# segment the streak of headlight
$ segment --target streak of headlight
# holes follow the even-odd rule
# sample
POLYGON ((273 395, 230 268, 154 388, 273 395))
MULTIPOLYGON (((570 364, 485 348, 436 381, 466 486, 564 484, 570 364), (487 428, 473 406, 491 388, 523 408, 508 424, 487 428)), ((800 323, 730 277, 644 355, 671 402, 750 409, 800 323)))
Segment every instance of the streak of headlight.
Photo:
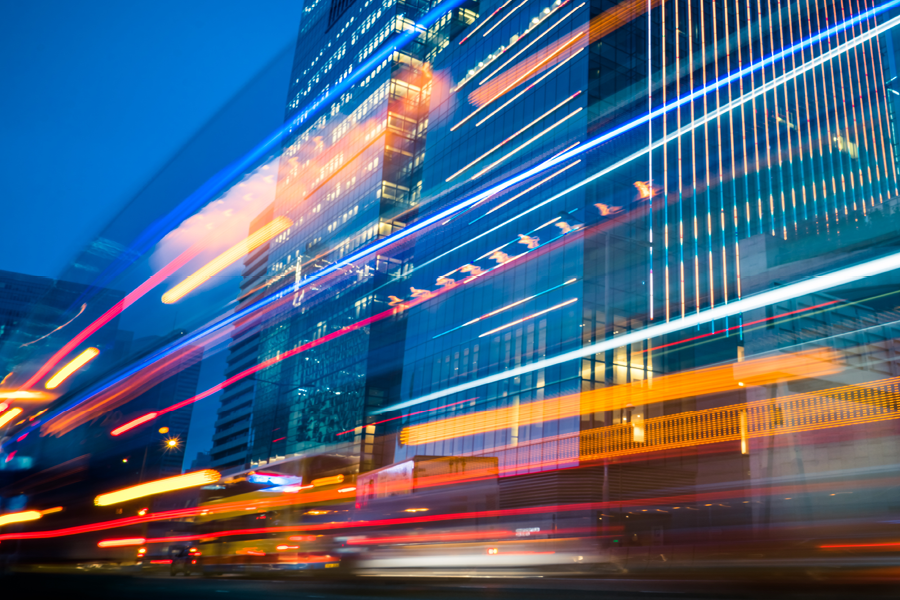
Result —
POLYGON ((512 134, 495 146, 480 156, 446 179, 447 183, 450 181, 508 143, 551 114, 581 94, 580 90, 570 96, 528 124, 512 134))
POLYGON ((22 410, 24 409, 17 407, 10 409, 4 413, 0 415, 0 427, 4 426, 15 418, 24 411, 22 410))
POLYGON ((551 179, 562 173, 570 168, 575 166, 581 162, 581 159, 579 159, 552 173, 548 177, 544 178, 501 203, 498 204, 475 219, 470 222, 469 225, 473 225, 475 223, 533 190, 539 187, 551 179))
POLYGON ((539 78, 524 88, 519 92, 476 123, 476 127, 484 123, 510 104, 536 86, 560 68, 576 57, 582 52, 583 48, 580 48, 565 59, 556 64, 554 67, 545 73, 539 78))
POLYGON ((475 33, 508 5, 512 2, 512 0, 508 0, 499 7, 488 16, 480 23, 467 35, 458 43, 461 45, 464 43, 475 33))
POLYGON ((577 297, 569 300, 549 308, 540 311, 506 324, 486 332, 479 335, 479 337, 484 337, 503 330, 529 320, 571 304, 577 301, 577 297))
MULTIPOLYGON (((575 30, 570 36, 580 37, 581 33, 586 33, 588 38, 581 40, 584 44, 601 39, 612 32, 658 5, 661 0, 626 0, 607 10, 593 18, 587 25, 575 30)), ((472 103, 480 106, 485 103, 485 99, 495 94, 496 90, 502 88, 511 80, 516 78, 521 71, 530 69, 534 63, 553 50, 555 46, 566 41, 564 38, 530 56, 514 66, 509 72, 505 73, 487 87, 479 89, 470 94, 469 99, 472 103)), ((528 46, 507 61, 490 76, 481 81, 479 86, 484 85, 508 64, 540 38, 537 38, 528 46)), ((565 17, 554 25, 555 28, 565 17)))
POLYGON ((739 300, 678 319, 641 329, 550 358, 538 361, 473 381, 455 386, 385 408, 376 410, 371 414, 376 414, 404 408, 514 377, 577 359, 680 331, 781 302, 844 285, 900 268, 900 251, 877 259, 750 296, 746 296, 739 300))
POLYGON ((514 88, 520 83, 525 80, 555 58, 564 51, 569 48, 586 34, 580 33, 567 42, 563 44, 545 57, 534 66, 518 77, 499 92, 494 95, 483 104, 477 108, 455 125, 450 128, 451 132, 457 129, 481 111, 485 107, 514 88))
POLYGON ((28 400, 39 401, 52 399, 52 395, 48 394, 45 392, 17 391, 8 392, 4 391, 0 391, 0 398, 12 400, 28 400))
MULTIPOLYGON (((202 536, 206 539, 265 533, 324 531, 335 529, 381 527, 389 525, 410 525, 424 523, 549 513, 560 513, 611 508, 620 509, 624 506, 692 505, 699 502, 749 497, 747 490, 742 488, 634 499, 625 502, 621 500, 502 509, 360 521, 341 521, 325 523, 313 523, 274 527, 249 528, 220 531, 202 536)), ((152 517, 134 517, 54 530, 0 535, 0 541, 20 539, 47 539, 116 528, 141 523, 199 515, 203 510, 199 507, 159 513, 152 517)), ((798 486, 780 485, 755 489, 757 495, 782 495, 798 492, 798 486)), ((834 483, 806 483, 801 489, 806 493, 834 489, 834 483)), ((888 479, 883 485, 896 485, 896 479, 888 479)), ((519 467, 540 466, 541 462, 519 467)))
POLYGON ((221 254, 171 289, 162 296, 162 302, 168 304, 176 302, 204 283, 211 277, 289 228, 293 223, 288 217, 280 216, 254 233, 221 254))
MULTIPOLYGON (((583 7, 587 3, 583 2, 562 17, 555 23, 518 52, 501 65, 483 80, 479 85, 482 85, 492 78, 510 63, 523 53, 534 44, 566 20, 570 16, 583 7)), ((523 38, 533 30, 529 29, 521 35, 519 39, 523 38)), ((567 2, 554 9, 553 13, 567 4, 567 2)))
POLYGON ((495 29, 507 19, 511 16, 530 0, 524 0, 511 11, 505 15, 496 23, 489 29, 483 33, 482 37, 486 37, 495 29))
POLYGON ((195 472, 150 482, 97 496, 93 502, 98 506, 106 506, 152 495, 215 483, 221 478, 219 472, 211 469, 207 469, 195 472))
POLYGON ((159 415, 155 412, 151 412, 135 419, 111 431, 111 435, 116 436, 120 435, 142 424, 154 419, 159 415))
POLYGON ((45 383, 46 389, 54 389, 57 387, 76 371, 93 359, 100 353, 99 349, 94 347, 89 347, 74 358, 45 383))
POLYGON ((492 169, 539 139, 581 112, 584 107, 579 107, 566 116, 540 132, 506 154, 483 168, 471 177, 470 181, 474 180, 492 169))
MULTIPOLYGON (((735 108, 778 85, 811 69, 819 64, 848 50, 847 44, 858 45, 867 39, 890 29, 900 23, 900 17, 895 17, 867 33, 865 39, 856 38, 818 57, 813 63, 799 67, 766 84, 764 89, 757 88, 705 116, 679 128, 664 138, 569 187, 544 201, 530 207, 496 226, 468 239, 451 249, 416 266, 413 271, 418 270, 513 222, 518 219, 545 206, 643 156, 652 150, 689 132, 735 108)), ((589 140, 572 151, 561 153, 488 190, 493 195, 533 175, 549 168, 561 161, 576 155, 646 122, 647 117, 641 117, 608 133, 589 140)), ((732 81, 770 63, 773 56, 740 70, 701 89, 698 94, 708 93, 715 87, 732 81)), ((788 48, 782 52, 795 52, 812 43, 820 36, 828 36, 849 25, 845 22, 788 48)), ((654 117, 666 111, 676 108, 684 102, 696 99, 696 94, 692 93, 649 114, 654 117)), ((884 5, 885 9, 900 4, 900 0, 884 5)), ((483 193, 476 197, 482 200, 487 196, 483 193)))
POLYGON ((149 278, 75 336, 42 365, 34 375, 19 388, 28 389, 32 387, 60 362, 65 356, 90 336, 163 281, 193 258, 201 249, 201 245, 195 245, 187 250, 159 271, 149 278))
MULTIPOLYGON (((44 335, 36 339, 21 345, 20 347, 23 348, 33 344, 44 339, 48 337, 54 333, 64 328, 70 324, 80 316, 87 308, 87 304, 83 303, 78 313, 65 323, 57 327, 51 331, 44 335)), ((4 382, 0 382, 1 385, 4 382)))
POLYGON ((33 510, 14 513, 9 513, 4 515, 0 515, 0 526, 11 524, 36 520, 41 518, 41 512, 33 510))
MULTIPOLYGON (((425 229, 437 224, 470 207, 581 153, 585 152, 704 95, 786 57, 810 45, 818 42, 885 11, 900 5, 900 0, 892 0, 886 4, 869 10, 784 49, 770 56, 715 81, 636 119, 598 136, 568 152, 555 156, 437 213, 350 254, 332 265, 311 274, 306 278, 216 322, 187 336, 180 341, 156 353, 118 375, 117 380, 124 379, 164 356, 228 326, 269 305, 352 265, 357 262, 425 229)), ((440 256, 445 255, 484 236, 511 221, 532 211, 565 194, 568 190, 549 200, 532 207, 505 223, 472 238, 440 256)), ((900 24, 900 17, 896 17, 869 31, 876 35, 900 24)), ((56 414, 73 408, 87 398, 82 398, 78 403, 59 409, 56 414)), ((860 38, 858 37, 835 49, 839 51, 860 38)))
POLYGON ((96 545, 100 548, 121 547, 137 545, 142 545, 147 541, 146 538, 124 538, 120 539, 116 539, 102 540, 96 545))
POLYGON ((435 339, 491 317, 506 311, 531 300, 575 282, 578 278, 571 278, 564 283, 554 286, 536 294, 532 295, 509 304, 446 331, 436 335, 431 339, 435 339))
POLYGON ((337 433, 334 435, 339 436, 369 427, 406 417, 438 410, 452 406, 454 406, 475 400, 477 398, 470 398, 460 401, 425 410, 415 412, 370 423, 337 433))
POLYGON ((490 269, 457 281, 455 285, 443 287, 425 296, 418 297, 382 312, 346 326, 340 329, 257 364, 196 395, 161 410, 143 415, 110 432, 113 436, 117 436, 159 416, 182 408, 218 392, 242 379, 267 368, 277 363, 335 339, 411 308, 495 271, 523 257, 546 247, 565 236, 560 235, 528 251, 510 258, 490 269))
POLYGON ((659 376, 650 380, 602 388, 587 392, 446 418, 442 420, 409 426, 403 429, 400 438, 402 444, 417 445, 466 435, 470 435, 508 428, 514 424, 524 426, 591 413, 620 409, 630 405, 638 406, 663 403, 674 399, 733 391, 744 387, 828 375, 839 371, 835 352, 813 351, 793 355, 769 357, 720 366, 659 376))

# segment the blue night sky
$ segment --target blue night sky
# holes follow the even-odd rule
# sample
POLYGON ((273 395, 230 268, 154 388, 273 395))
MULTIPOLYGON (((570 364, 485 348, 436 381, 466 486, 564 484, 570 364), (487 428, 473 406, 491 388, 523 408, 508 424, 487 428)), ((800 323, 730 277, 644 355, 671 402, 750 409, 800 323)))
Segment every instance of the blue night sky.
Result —
MULTIPOLYGON (((256 2, 209 0, 138 2, 74 2, 31 0, 4 3, 0 20, 0 70, 4 81, 0 102, 0 166, 4 230, 0 240, 0 269, 54 277, 230 100, 278 57, 292 54, 302 11, 302 0, 264 0, 256 2)), ((268 101, 245 114, 245 125, 249 130, 270 131, 282 120, 289 76, 287 69, 277 83, 269 81, 268 101)), ((207 164, 196 164, 199 173, 213 172, 222 166, 214 155, 207 164)))
MULTIPOLYGON (((58 278, 81 250, 102 232, 126 243, 154 218, 166 213, 221 168, 244 153, 282 123, 293 54, 303 6, 302 0, 221 1, 201 0, 136 3, 101 1, 82 3, 34 0, 4 3, 0 19, 0 68, 4 84, 0 99, 0 171, 4 229, 0 241, 0 269, 58 278)), ((218 394, 196 404, 185 455, 187 467, 197 452, 210 448, 218 394)), ((199 390, 221 381, 225 358, 222 352, 204 363, 199 390)), ((136 331, 137 335, 164 334, 175 324, 169 316, 164 324, 144 311, 140 315, 148 331, 136 331)), ((223 303, 237 294, 237 281, 212 293, 223 303)))

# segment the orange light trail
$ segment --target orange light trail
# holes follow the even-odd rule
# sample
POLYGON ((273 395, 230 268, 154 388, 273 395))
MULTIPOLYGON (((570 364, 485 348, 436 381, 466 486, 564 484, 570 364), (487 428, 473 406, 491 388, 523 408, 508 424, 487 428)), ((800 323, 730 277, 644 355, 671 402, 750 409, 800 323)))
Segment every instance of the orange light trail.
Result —
POLYGON ((125 538, 121 539, 117 539, 103 540, 97 543, 98 547, 103 548, 120 547, 144 544, 147 540, 144 538, 125 538))
POLYGON ((220 478, 220 472, 210 469, 195 472, 146 483, 101 495, 96 497, 94 503, 99 506, 106 506, 161 493, 216 483, 220 478))
MULTIPOLYGON (((577 34, 568 41, 562 44, 538 62, 532 67, 517 77, 500 91, 485 101, 467 116, 450 129, 454 131, 477 114, 485 107, 498 98, 502 96, 550 62, 584 36, 584 32, 577 34)), ((476 90, 472 95, 480 94, 480 90, 476 90)))
POLYGON ((294 223, 288 218, 282 215, 221 254, 167 292, 162 297, 162 302, 168 304, 176 302, 204 283, 211 277, 289 228, 294 223))
POLYGON ((33 510, 14 513, 9 513, 4 515, 0 515, 0 526, 16 523, 31 521, 40 519, 42 515, 40 511, 33 510))
POLYGON ((115 429, 111 433, 112 436, 117 436, 131 429, 156 418, 159 414, 155 412, 151 412, 135 419, 115 429))
POLYGON ((674 399, 736 390, 745 385, 762 385, 775 382, 821 376, 837 372, 836 355, 828 351, 812 351, 792 355, 759 359, 693 371, 662 376, 629 384, 603 388, 589 392, 448 418, 444 420, 407 427, 401 433, 401 444, 414 445, 508 428, 514 424, 520 426, 573 417, 584 414, 619 409, 631 404, 635 406, 659 403, 674 399))
POLYGON ((22 410, 24 409, 17 407, 10 409, 1 415, 0 416, 0 427, 2 427, 11 421, 24 411, 22 410))
POLYGON ((94 347, 89 347, 74 358, 45 383, 46 389, 55 389, 76 371, 100 354, 100 350, 94 347))
POLYGON ((589 43, 593 43, 643 14, 650 8, 658 6, 661 0, 627 0, 595 17, 586 27, 581 27, 570 36, 535 53, 516 65, 487 85, 487 80, 494 78, 494 73, 483 82, 484 86, 472 92, 469 96, 470 102, 480 107, 487 105, 529 76, 543 67, 556 55, 567 47, 580 40, 579 49, 589 43), (586 33, 587 37, 581 39, 586 33))

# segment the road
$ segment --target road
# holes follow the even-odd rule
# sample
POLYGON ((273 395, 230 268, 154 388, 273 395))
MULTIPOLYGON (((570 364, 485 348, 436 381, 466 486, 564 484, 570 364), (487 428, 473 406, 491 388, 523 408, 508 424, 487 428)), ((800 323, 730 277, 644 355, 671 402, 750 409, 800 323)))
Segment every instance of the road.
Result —
POLYGON ((507 579, 467 578, 436 580, 374 579, 346 581, 316 581, 292 579, 253 579, 226 577, 206 579, 200 577, 134 576, 119 574, 29 573, 8 574, 0 578, 1 596, 12 598, 74 598, 142 600, 210 599, 223 600, 307 600, 384 600, 391 599, 416 600, 599 600, 640 599, 657 600, 702 598, 707 599, 757 599, 772 600, 778 598, 805 600, 824 598, 896 597, 897 583, 883 580, 864 589, 857 583, 819 585, 814 582, 775 583, 758 579, 753 582, 628 579, 507 579))

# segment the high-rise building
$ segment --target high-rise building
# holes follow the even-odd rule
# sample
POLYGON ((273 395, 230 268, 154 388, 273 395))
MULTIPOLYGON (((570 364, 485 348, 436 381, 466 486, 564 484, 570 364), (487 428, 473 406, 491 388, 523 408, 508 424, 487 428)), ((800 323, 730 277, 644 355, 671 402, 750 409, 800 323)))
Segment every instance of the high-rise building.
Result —
MULTIPOLYGON (((687 486, 753 470, 745 453, 703 461, 685 452, 669 460, 582 470, 595 485, 566 485, 560 467, 598 465, 613 435, 643 445, 645 422, 755 400, 742 390, 713 397, 686 395, 661 403, 624 403, 611 408, 558 411, 607 387, 628 385, 695 368, 808 349, 810 340, 841 352, 852 343, 884 348, 891 330, 871 331, 849 343, 844 331, 867 321, 885 328, 884 300, 871 300, 860 288, 797 296, 761 309, 704 320, 703 315, 755 294, 878 256, 896 228, 898 189, 893 104, 887 97, 887 66, 874 15, 808 43, 803 42, 872 7, 845 3, 647 2, 487 1, 455 9, 444 23, 386 61, 309 125, 298 126, 285 148, 273 216, 289 216, 295 225, 270 245, 268 275, 272 287, 300 280, 364 245, 474 194, 493 189, 487 198, 398 249, 305 288, 268 316, 262 327, 259 361, 308 345, 308 349, 265 370, 257 381, 250 460, 252 466, 338 442, 359 455, 362 470, 415 456, 497 455, 502 476, 530 474, 504 502, 532 503, 529 490, 553 490, 558 502, 687 486), (470 433, 454 418, 472 414, 486 421, 470 433), (423 299, 389 318, 368 319, 404 302, 423 299), (353 324, 365 324, 331 341, 315 342, 353 324), (532 174, 504 189, 494 186, 530 169, 532 174), (672 323, 664 334, 640 337, 639 331, 672 323), (430 423, 429 434, 410 438, 410 427, 430 423), (681 329, 676 323, 690 316, 699 324, 681 329)), ((382 42, 424 10, 390 2, 329 3, 310 4, 297 55, 287 118, 349 73, 382 42)), ((767 390, 773 398, 795 391, 786 383, 767 390)), ((842 385, 850 375, 829 374, 820 381, 842 385)), ((875 294, 885 282, 873 281, 865 289, 875 294)))
MULTIPOLYGON (((464 7, 455 9, 432 29, 380 64, 373 72, 327 107, 316 120, 297 128, 284 145, 273 216, 291 218, 293 227, 270 243, 268 275, 271 287, 297 280, 366 244, 399 230, 415 217, 421 189, 421 173, 430 81, 429 56, 475 17, 475 13, 464 7)), ((368 409, 381 406, 397 387, 403 336, 402 323, 377 323, 344 336, 338 344, 323 345, 262 371, 256 382, 250 460, 253 465, 340 440, 335 434, 364 424, 368 409)), ((408 28, 432 6, 426 2, 386 0, 358 0, 354 2, 317 2, 309 5, 299 35, 286 119, 297 119, 302 107, 349 74, 388 41, 408 28)), ((386 257, 375 265, 363 267, 326 287, 306 289, 266 317, 261 335, 260 361, 384 310, 389 300, 374 290, 405 267, 403 257, 386 257)), ((356 447, 364 464, 381 463, 380 448, 352 435, 347 445, 356 447)))
MULTIPOLYGON (((223 393, 215 424, 212 448, 210 452, 210 465, 218 469, 231 469, 244 466, 248 461, 248 451, 250 439, 250 429, 257 378, 245 378, 227 388, 223 393)), ((233 332, 228 355, 226 377, 230 377, 254 365, 258 361, 260 330, 258 321, 248 320, 236 324, 233 332)), ((269 243, 262 245, 245 258, 237 310, 241 310, 255 301, 267 291, 266 281, 269 243)), ((250 235, 273 220, 273 208, 271 204, 250 223, 250 235)))

